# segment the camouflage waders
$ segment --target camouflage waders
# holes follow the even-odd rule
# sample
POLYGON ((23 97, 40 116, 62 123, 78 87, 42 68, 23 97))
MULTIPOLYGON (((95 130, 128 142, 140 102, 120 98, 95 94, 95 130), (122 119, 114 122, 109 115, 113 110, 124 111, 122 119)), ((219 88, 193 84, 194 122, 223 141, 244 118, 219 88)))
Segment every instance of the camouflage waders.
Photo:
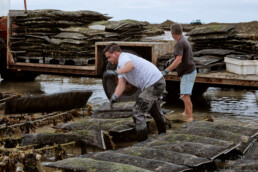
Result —
POLYGON ((147 139, 148 137, 148 132, 146 123, 145 118, 145 114, 149 112, 154 119, 156 123, 158 130, 159 134, 164 133, 166 133, 166 121, 163 115, 163 113, 160 106, 162 101, 161 98, 162 93, 166 87, 166 83, 164 78, 162 77, 161 79, 151 86, 144 89, 140 94, 133 109, 133 117, 136 128, 137 136, 138 141, 143 141, 147 139))

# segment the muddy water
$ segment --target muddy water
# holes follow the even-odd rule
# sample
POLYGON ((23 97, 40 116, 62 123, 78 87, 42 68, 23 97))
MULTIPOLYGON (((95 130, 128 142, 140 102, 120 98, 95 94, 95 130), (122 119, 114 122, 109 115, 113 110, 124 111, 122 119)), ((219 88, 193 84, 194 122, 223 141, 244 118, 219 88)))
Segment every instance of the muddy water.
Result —
MULTIPOLYGON (((220 88, 210 87, 204 94, 203 96, 192 98, 194 110, 195 119, 202 119, 206 117, 204 116, 211 115, 215 120, 219 120, 231 123, 242 123, 246 125, 254 126, 258 127, 258 90, 230 89, 226 89, 220 88)), ((10 82, 2 80, 0 82, 0 92, 12 92, 24 95, 34 95, 49 94, 56 93, 64 91, 81 90, 92 90, 93 94, 88 102, 93 108, 96 108, 105 102, 109 102, 104 92, 102 85, 102 80, 93 78, 81 77, 53 76, 55 75, 39 75, 34 82, 10 82)), ((163 107, 173 112, 168 115, 174 117, 183 112, 183 102, 176 97, 170 97, 165 94, 164 99, 166 102, 163 107)))

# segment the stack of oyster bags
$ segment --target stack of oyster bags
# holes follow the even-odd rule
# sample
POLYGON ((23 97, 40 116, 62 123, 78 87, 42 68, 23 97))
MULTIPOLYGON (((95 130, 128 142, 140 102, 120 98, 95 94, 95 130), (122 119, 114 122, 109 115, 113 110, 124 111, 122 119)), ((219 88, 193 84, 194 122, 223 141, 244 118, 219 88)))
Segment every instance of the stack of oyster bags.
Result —
POLYGON ((194 29, 187 33, 189 37, 188 39, 192 44, 194 54, 195 60, 198 65, 209 65, 213 64, 213 66, 220 65, 224 63, 224 57, 226 56, 234 58, 249 59, 257 59, 258 55, 258 21, 253 21, 255 22, 232 24, 210 24, 200 27, 194 29))
POLYGON ((33 10, 26 13, 23 11, 10 11, 11 30, 10 43, 11 52, 16 62, 42 63, 49 64, 82 65, 94 65, 95 43, 97 41, 138 41, 141 37, 146 36, 146 23, 132 20, 125 20, 117 22, 107 20, 111 18, 106 15, 91 11, 72 11, 50 10, 33 10), (104 27, 96 28, 90 26, 96 26, 96 25, 104 27))

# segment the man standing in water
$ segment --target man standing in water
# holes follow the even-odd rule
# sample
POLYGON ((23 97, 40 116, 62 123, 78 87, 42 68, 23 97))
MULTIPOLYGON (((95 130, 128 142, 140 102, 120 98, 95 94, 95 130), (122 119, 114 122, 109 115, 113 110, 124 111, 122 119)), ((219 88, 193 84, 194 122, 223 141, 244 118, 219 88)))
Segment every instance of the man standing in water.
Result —
POLYGON ((155 65, 148 61, 142 58, 137 56, 130 53, 122 52, 121 48, 117 44, 113 43, 106 46, 103 52, 110 63, 117 64, 117 70, 108 70, 104 73, 104 77, 118 75, 118 83, 116 87, 115 91, 110 100, 110 104, 112 109, 112 104, 117 101, 118 97, 123 94, 126 85, 126 81, 133 85, 142 90, 142 91, 137 99, 135 104, 133 108, 133 117, 137 134, 138 141, 145 141, 148 137, 148 132, 146 123, 145 118, 146 113, 150 112, 156 123, 158 130, 159 134, 166 133, 166 121, 164 117, 160 106, 161 102, 161 95, 165 88, 166 84, 165 80, 161 73, 155 65))
POLYGON ((163 76, 165 76, 171 71, 176 68, 177 73, 181 80, 180 83, 180 99, 182 99, 184 103, 185 108, 183 114, 181 115, 187 115, 187 122, 189 122, 193 121, 193 117, 192 112, 193 106, 191 100, 191 96, 194 83, 196 76, 197 71, 196 70, 195 64, 193 60, 193 55, 191 46, 187 39, 182 35, 182 27, 180 24, 176 23, 171 25, 170 30, 173 38, 176 42, 174 49, 175 60, 162 72, 163 76))

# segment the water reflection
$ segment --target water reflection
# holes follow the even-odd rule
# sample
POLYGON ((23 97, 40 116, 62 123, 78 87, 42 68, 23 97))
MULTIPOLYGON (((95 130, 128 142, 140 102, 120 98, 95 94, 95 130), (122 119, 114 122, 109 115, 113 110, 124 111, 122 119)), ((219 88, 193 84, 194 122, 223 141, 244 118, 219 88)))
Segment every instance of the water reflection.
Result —
POLYGON ((94 78, 78 77, 60 76, 50 75, 41 75, 36 78, 34 82, 17 82, 0 80, 0 92, 13 92, 17 94, 26 95, 30 95, 51 94, 61 92, 77 90, 90 90, 94 92, 88 101, 93 107, 98 106, 108 101, 103 89, 102 85, 102 81, 103 80, 94 78))
MULTIPOLYGON (((242 89, 229 89, 210 87, 202 96, 196 97, 192 97, 193 107, 193 112, 195 119, 203 119, 204 116, 208 115, 212 115, 215 120, 227 123, 253 127, 258 127, 258 102, 257 98, 258 92, 256 89, 251 91, 242 89)), ((172 97, 166 94, 165 99, 166 103, 163 107, 167 109, 173 110, 176 114, 180 114, 183 112, 184 106, 183 102, 176 97, 172 97)))
MULTIPOLYGON (((208 98, 205 96, 194 96, 196 97, 191 97, 192 102, 194 109, 194 111, 199 112, 209 112, 210 108, 210 101, 206 99, 208 98)), ((184 104, 182 100, 179 99, 180 96, 179 95, 175 97, 168 94, 165 94, 164 97, 164 101, 167 103, 163 106, 170 109, 176 109, 180 110, 184 108, 184 104)))
POLYGON ((43 93, 45 92, 38 88, 40 88, 40 82, 21 82, 9 81, 1 80, 0 83, 0 92, 13 92, 17 94, 27 95, 28 94, 34 95, 41 94, 45 94, 43 93))
POLYGON ((258 116, 258 104, 257 97, 258 91, 256 90, 251 91, 240 89, 229 89, 213 88, 209 88, 207 92, 203 95, 206 96, 209 101, 211 106, 210 111, 212 112, 228 114, 234 115, 234 116, 243 118, 243 117, 247 118, 254 117, 254 118, 258 116))
POLYGON ((70 91, 75 90, 88 90, 94 92, 88 101, 89 104, 95 107, 100 105, 108 101, 103 89, 102 85, 102 81, 103 80, 94 78, 78 77, 57 76, 42 75, 36 79, 36 81, 40 81, 40 89, 46 94, 50 94, 58 92, 70 91))

